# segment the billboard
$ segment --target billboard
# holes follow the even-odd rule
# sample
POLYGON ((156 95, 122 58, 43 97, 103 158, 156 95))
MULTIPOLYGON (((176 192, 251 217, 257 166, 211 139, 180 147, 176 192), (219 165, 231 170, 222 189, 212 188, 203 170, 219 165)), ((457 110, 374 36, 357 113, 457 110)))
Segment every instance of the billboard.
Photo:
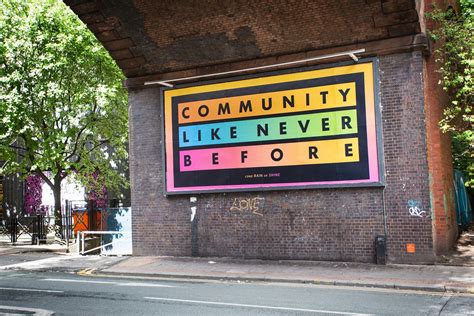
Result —
POLYGON ((373 61, 352 65, 279 74, 268 74, 253 78, 235 79, 231 81, 163 89, 165 182, 166 194, 267 189, 381 185, 381 173, 378 131, 379 110, 376 104, 375 67, 373 61))

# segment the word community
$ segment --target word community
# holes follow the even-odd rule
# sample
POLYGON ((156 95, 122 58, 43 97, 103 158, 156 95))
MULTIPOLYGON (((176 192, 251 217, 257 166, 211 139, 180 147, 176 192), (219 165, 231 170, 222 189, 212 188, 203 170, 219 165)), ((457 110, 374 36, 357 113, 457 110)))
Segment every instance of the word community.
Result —
POLYGON ((212 120, 220 120, 232 118, 240 118, 252 116, 265 116, 277 114, 288 114, 292 112, 296 112, 318 110, 352 106, 356 106, 356 100, 355 83, 351 83, 337 84, 328 86, 304 88, 298 89, 254 94, 187 102, 179 103, 178 108, 178 120, 180 124, 184 123, 201 122, 212 120))
MULTIPOLYGON (((251 99, 239 101, 238 113, 253 112, 254 106, 251 99)), ((290 108, 288 107, 295 108, 295 95, 291 95, 289 96, 282 96, 281 102, 283 109, 290 108)), ((219 103, 217 110, 217 116, 228 114, 232 114, 231 109, 229 102, 219 103)), ((273 98, 270 97, 266 99, 262 97, 260 104, 255 105, 261 107, 262 110, 267 111, 271 110, 273 106, 273 98)), ((210 109, 208 105, 202 103, 197 109, 197 113, 200 117, 205 118, 209 115, 210 109)), ((320 94, 319 104, 326 105, 327 103, 327 99, 328 91, 321 91, 320 94)), ((343 90, 339 88, 338 92, 342 95, 343 102, 346 102, 348 93, 349 93, 350 89, 343 90)), ((183 107, 182 114, 182 118, 189 119, 190 117, 188 113, 190 109, 189 107, 183 107)), ((309 93, 305 93, 305 106, 310 107, 311 105, 311 98, 309 93)))

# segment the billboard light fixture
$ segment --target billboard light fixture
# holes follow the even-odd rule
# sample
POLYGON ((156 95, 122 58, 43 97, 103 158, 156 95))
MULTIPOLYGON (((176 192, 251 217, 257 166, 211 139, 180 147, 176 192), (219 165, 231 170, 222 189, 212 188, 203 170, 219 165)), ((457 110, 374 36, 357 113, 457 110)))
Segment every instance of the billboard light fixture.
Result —
POLYGON ((353 62, 358 62, 359 59, 358 58, 354 53, 350 53, 349 56, 355 61, 353 62))
POLYGON ((159 85, 172 88, 175 82, 177 82, 205 78, 224 75, 233 74, 250 71, 269 69, 278 67, 291 65, 309 62, 319 60, 332 58, 344 56, 349 56, 354 62, 358 62, 359 58, 355 54, 365 53, 365 49, 359 49, 355 50, 323 55, 315 57, 299 60, 287 62, 255 67, 248 68, 229 71, 208 74, 167 80, 149 81, 145 82, 144 85, 159 85))

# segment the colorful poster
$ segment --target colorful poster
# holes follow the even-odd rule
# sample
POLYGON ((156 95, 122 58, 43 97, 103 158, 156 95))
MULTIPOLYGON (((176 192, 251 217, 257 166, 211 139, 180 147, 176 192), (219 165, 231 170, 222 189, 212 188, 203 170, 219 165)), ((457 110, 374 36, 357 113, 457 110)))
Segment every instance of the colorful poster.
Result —
POLYGON ((255 78, 234 80, 225 82, 163 89, 166 193, 171 194, 201 192, 342 186, 360 186, 377 185, 381 183, 377 131, 378 113, 374 83, 374 62, 368 62, 354 65, 282 74, 268 74, 255 78))

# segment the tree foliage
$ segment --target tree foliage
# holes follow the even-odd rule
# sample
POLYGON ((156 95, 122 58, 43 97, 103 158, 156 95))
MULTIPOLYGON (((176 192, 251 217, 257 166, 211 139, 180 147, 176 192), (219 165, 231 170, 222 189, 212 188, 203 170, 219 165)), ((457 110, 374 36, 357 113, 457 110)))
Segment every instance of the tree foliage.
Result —
POLYGON ((109 55, 93 35, 61 0, 2 0, 0 7, 0 158, 8 163, 0 171, 5 173, 38 174, 52 188, 55 198, 57 212, 61 180, 71 174, 87 185, 98 181, 87 181, 97 172, 109 190, 117 189, 126 183, 124 177, 116 170, 114 162, 127 158, 127 127, 128 123, 126 91, 122 87, 123 75, 109 55), (22 159, 16 159, 19 152, 22 159))
POLYGON ((454 168, 462 171, 466 175, 467 181, 466 185, 473 189, 474 189, 474 170, 473 155, 474 131, 465 131, 461 133, 455 132, 454 131, 452 139, 452 146, 453 160, 454 168))
POLYGON ((434 22, 434 26, 430 33, 432 39, 438 43, 435 53, 436 62, 438 63, 442 86, 449 98, 449 103, 445 106, 444 116, 440 123, 442 131, 452 133, 454 165, 467 175, 469 186, 474 187, 474 144, 473 129, 474 117, 473 113, 474 93, 474 0, 460 0, 460 12, 456 13, 452 8, 445 11, 436 8, 427 15, 434 22))

